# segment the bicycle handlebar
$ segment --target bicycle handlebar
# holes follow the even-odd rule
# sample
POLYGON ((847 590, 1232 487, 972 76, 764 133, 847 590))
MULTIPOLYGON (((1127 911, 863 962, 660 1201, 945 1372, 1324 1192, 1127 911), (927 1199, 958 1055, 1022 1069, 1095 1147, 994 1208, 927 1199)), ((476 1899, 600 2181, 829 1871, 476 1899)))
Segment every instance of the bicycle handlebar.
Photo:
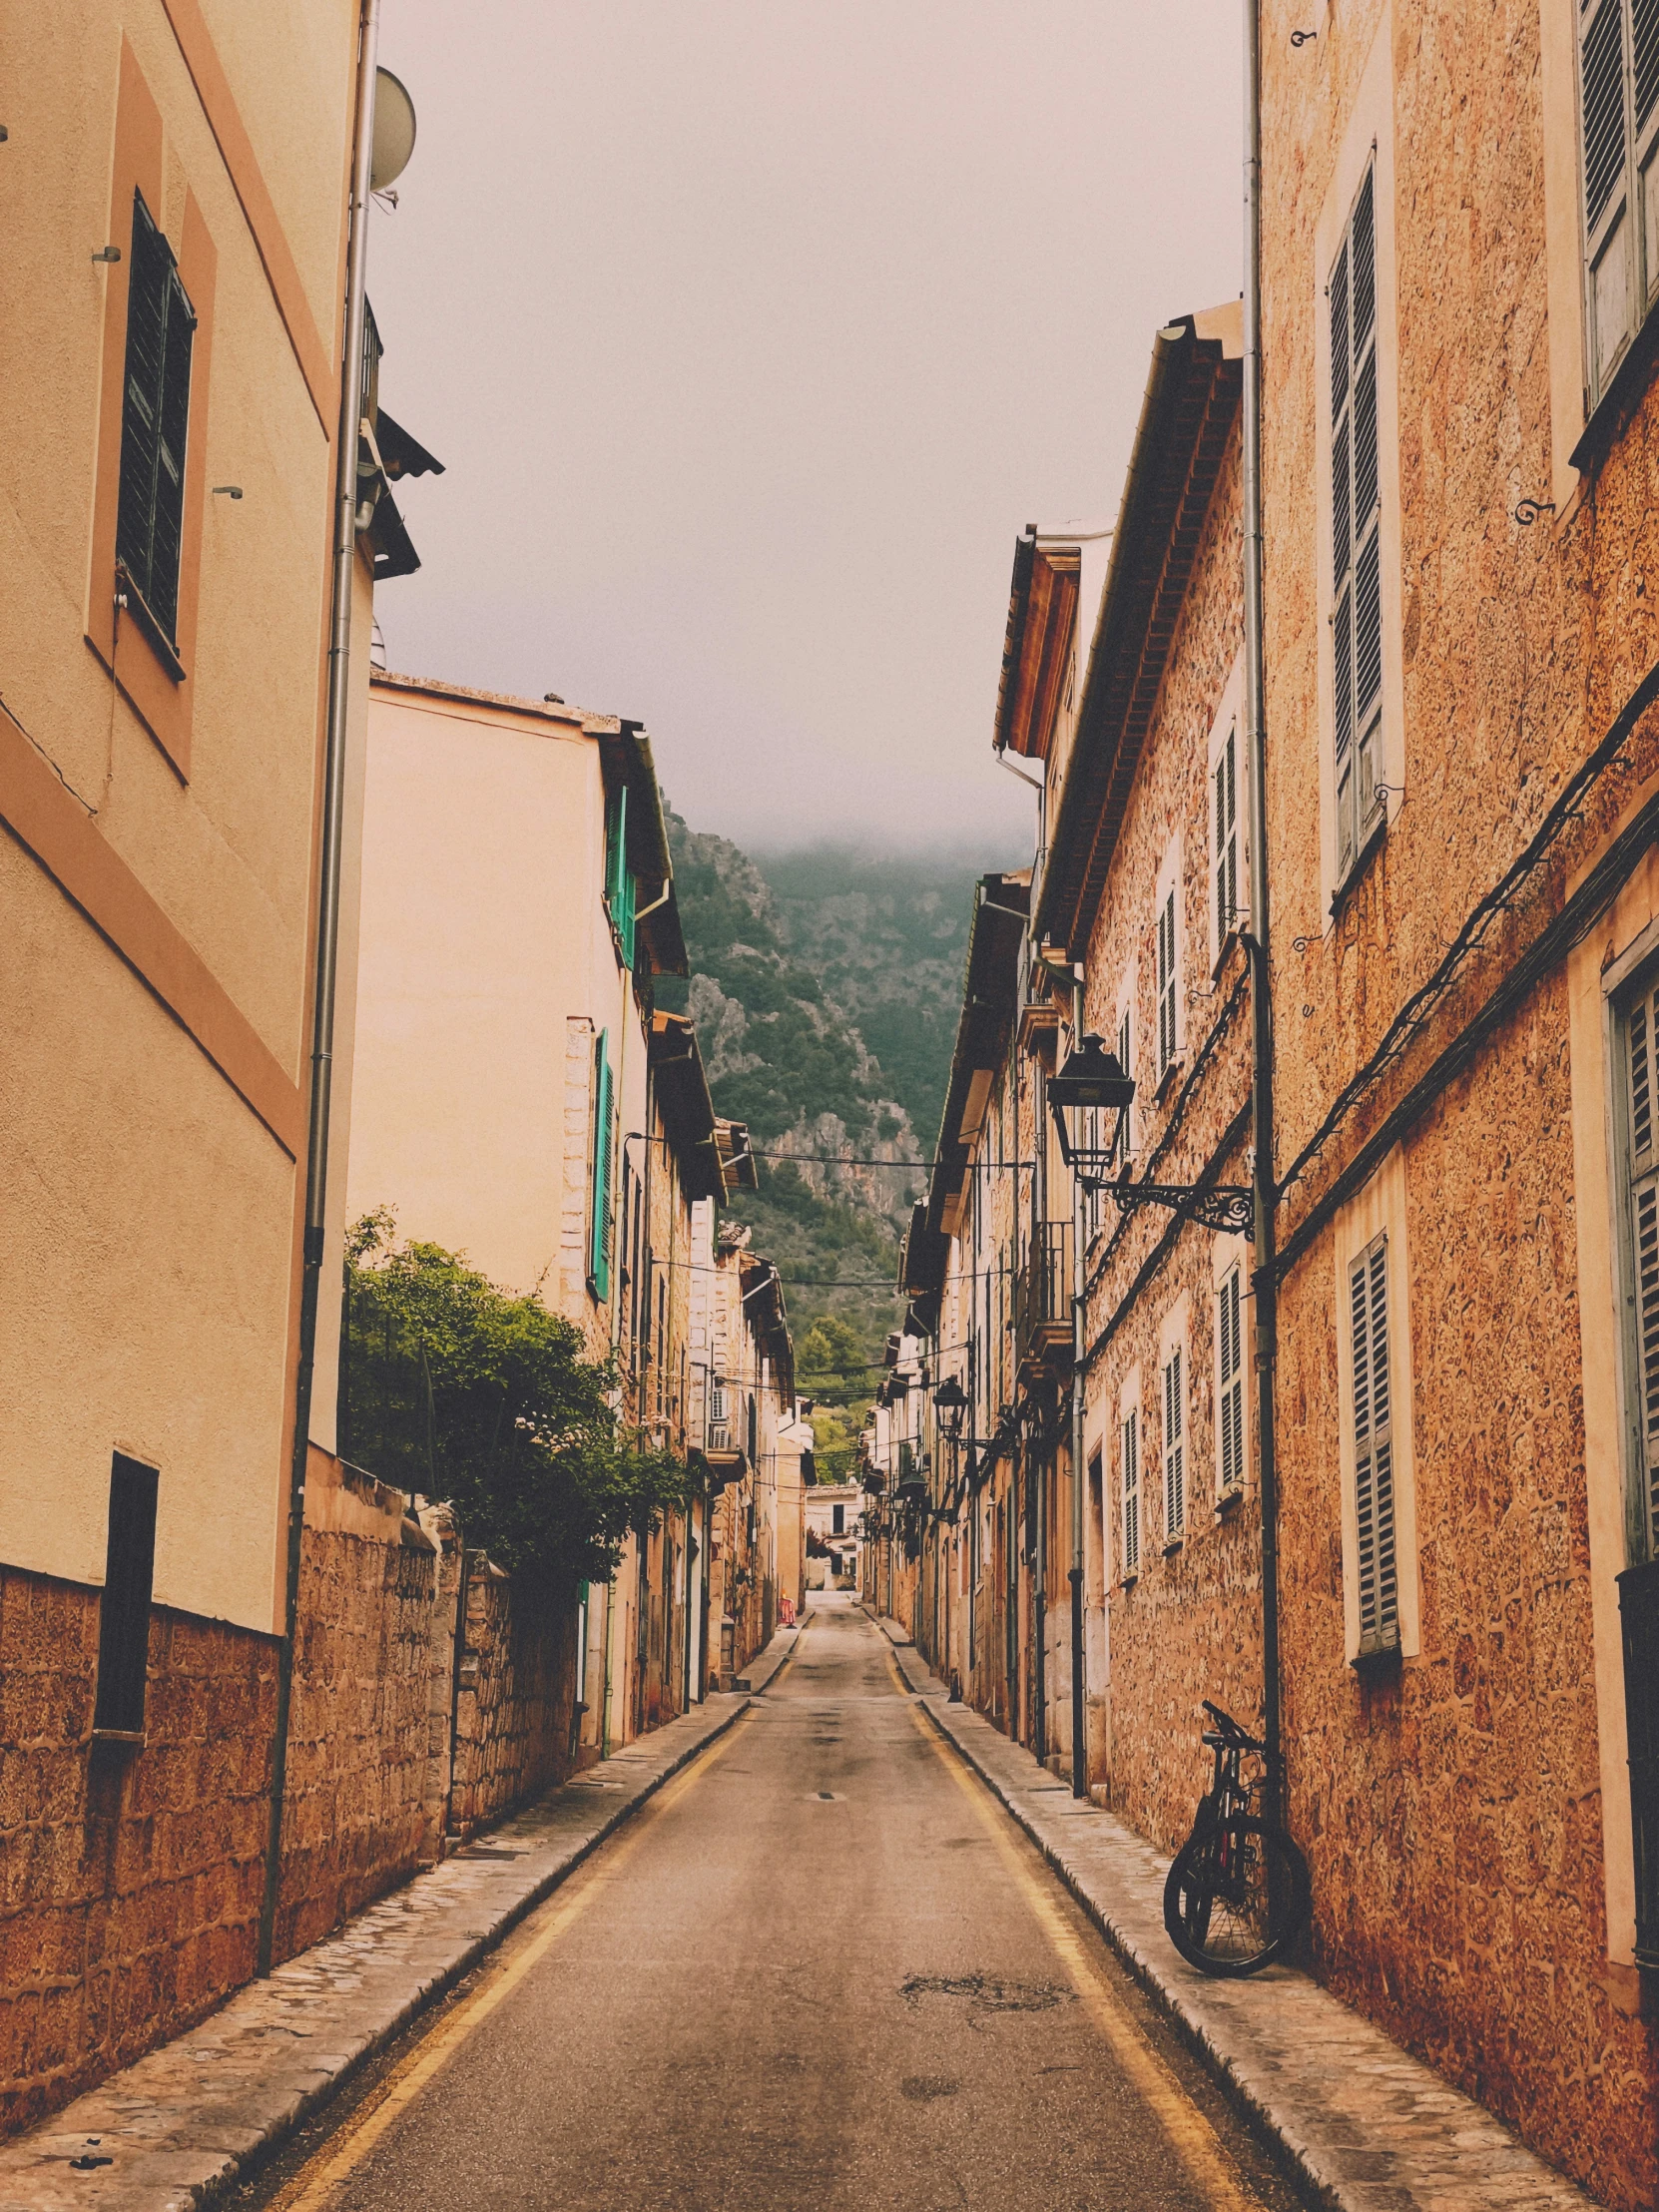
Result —
POLYGON ((1267 1748, 1265 1744, 1252 1737, 1229 1715, 1210 1701, 1203 1700, 1203 1709, 1212 1716, 1225 1738, 1247 1750, 1266 1753, 1267 1748))

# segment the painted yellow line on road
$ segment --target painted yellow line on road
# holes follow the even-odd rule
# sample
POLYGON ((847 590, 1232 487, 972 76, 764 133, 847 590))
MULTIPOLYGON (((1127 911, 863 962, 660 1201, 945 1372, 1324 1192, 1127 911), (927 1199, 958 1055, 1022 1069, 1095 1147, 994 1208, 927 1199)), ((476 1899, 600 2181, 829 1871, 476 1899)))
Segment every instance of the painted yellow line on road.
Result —
POLYGON ((399 2063, 273 2201, 268 2212, 326 2212, 344 2182, 364 2162, 380 2139, 484 2020, 522 1982, 597 1896, 601 1896, 648 1837, 658 1817, 670 1811, 730 1748, 747 1713, 647 1802, 621 1837, 609 1839, 586 1868, 576 1871, 571 1891, 553 1909, 538 1907, 527 1925, 536 1932, 511 1958, 501 1962, 479 1990, 455 2009, 399 2063))
MULTIPOLYGON (((1081 1939, 1009 1832, 1009 1815, 932 1723, 911 1703, 911 1719, 973 1806, 1037 1923, 1066 1967, 1091 2016, 1140 2099, 1150 2107, 1191 2179, 1218 2212, 1260 2212, 1260 2201, 1244 2187, 1205 2115, 1189 2098, 1110 1987, 1088 1950, 1093 1938, 1081 1939)), ((888 1648, 888 1662, 902 1695, 911 1697, 888 1648)))

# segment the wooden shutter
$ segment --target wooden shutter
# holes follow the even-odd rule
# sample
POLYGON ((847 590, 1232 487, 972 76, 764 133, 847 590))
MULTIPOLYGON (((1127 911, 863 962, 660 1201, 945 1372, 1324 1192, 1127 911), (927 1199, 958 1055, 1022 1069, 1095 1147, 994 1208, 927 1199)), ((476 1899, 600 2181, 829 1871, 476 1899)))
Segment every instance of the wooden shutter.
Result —
POLYGON ((172 253, 139 194, 135 193, 123 398, 123 421, 116 543, 117 557, 149 613, 171 642, 176 634, 195 316, 180 281, 172 253))
POLYGON ((608 1055, 608 1032, 601 1032, 595 1045, 594 1106, 590 1199, 589 1284, 602 1304, 609 1301, 614 1239, 614 1083, 608 1055))
POLYGON ((1579 80, 1586 294, 1587 397, 1592 408, 1605 393, 1636 329, 1641 325, 1659 289, 1659 0, 1579 0, 1579 80))
MULTIPOLYGON (((1116 1164, 1126 1161, 1133 1149, 1132 1104, 1118 1114, 1113 1137, 1113 1159, 1116 1164)), ((1126 1006, 1120 1019, 1117 1042, 1117 1058, 1125 1075, 1132 1076, 1132 1028, 1131 1009, 1126 1006)))
POLYGON ((1397 1649, 1399 1637, 1395 1544, 1386 1251, 1386 1236, 1378 1238, 1353 1265, 1350 1278, 1360 1651, 1363 1656, 1397 1649))
POLYGON ((1175 889, 1173 883, 1158 909, 1156 948, 1158 1015, 1158 1071, 1160 1080, 1174 1062, 1177 1048, 1176 1008, 1177 1000, 1175 889))
POLYGON ((605 898, 625 966, 632 970, 635 960, 636 882, 628 863, 627 816, 628 790, 625 784, 618 786, 608 802, 606 820, 606 865, 605 898))
POLYGON ((1635 1416, 1638 1494, 1632 1511, 1632 1563, 1659 1556, 1659 993, 1650 979, 1630 1009, 1626 1023, 1630 1118, 1629 1173, 1637 1375, 1635 1416))
POLYGON ((1163 1452, 1164 1482, 1164 1523, 1166 1539, 1172 1539, 1183 1533, 1185 1516, 1185 1411, 1184 1361, 1182 1347, 1171 1348, 1164 1370, 1164 1429, 1163 1452))
POLYGON ((1123 1570, 1126 1577, 1138 1573, 1140 1545, 1140 1513, 1138 1435, 1138 1409, 1129 1411, 1123 1421, 1123 1570))
POLYGON ((112 1457, 105 1582, 101 1600, 99 1653, 94 1725, 96 1731, 130 1735, 141 1733, 145 1723, 148 1647, 159 1478, 158 1470, 117 1451, 112 1457))
POLYGON ((1242 1267, 1236 1264, 1223 1280, 1218 1299, 1218 1428, 1219 1489, 1225 1497, 1242 1487, 1244 1476, 1244 1389, 1242 1330, 1242 1267))
POLYGON ((1214 955, 1219 959, 1229 937, 1238 927, 1241 919, 1237 780, 1237 723, 1230 726, 1215 766, 1213 804, 1214 955))
POLYGON ((1375 171, 1368 168, 1328 287, 1331 341, 1334 742, 1339 879, 1346 879, 1377 817, 1382 692, 1380 500, 1377 381, 1375 171))

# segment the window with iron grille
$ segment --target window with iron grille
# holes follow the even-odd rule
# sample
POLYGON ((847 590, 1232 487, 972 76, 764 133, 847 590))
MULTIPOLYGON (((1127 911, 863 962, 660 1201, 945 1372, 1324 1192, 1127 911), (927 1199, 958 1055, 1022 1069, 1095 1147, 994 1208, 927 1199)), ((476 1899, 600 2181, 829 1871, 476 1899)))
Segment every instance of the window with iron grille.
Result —
POLYGON ((1217 1417, 1218 1489, 1225 1498, 1243 1487, 1245 1455, 1242 1263, 1236 1263, 1223 1278, 1217 1297, 1217 1417))
POLYGON ((1592 408, 1602 396, 1659 290, 1659 0, 1581 0, 1579 11, 1579 82, 1585 251, 1587 399, 1592 408))
POLYGON ((94 1727, 97 1733, 130 1736, 141 1734, 145 1724, 148 1648, 159 1477, 158 1470, 118 1451, 112 1455, 105 1580, 100 1609, 100 1636, 94 1727))
POLYGON ((1387 1239, 1382 1234, 1351 1264, 1349 1288, 1353 1365, 1352 1387, 1360 1656, 1366 1657, 1399 1649, 1398 1577, 1396 1560, 1392 1391, 1388 1327, 1387 1239))
POLYGON ((1176 906, 1176 885, 1171 881, 1160 899, 1157 912, 1156 947, 1156 973, 1158 1020, 1158 1076, 1161 1081, 1175 1063, 1178 1050, 1178 944, 1176 906))
POLYGON ((1633 1353, 1630 1424, 1633 1450, 1626 1547, 1630 1564, 1659 1556, 1659 975, 1650 970, 1625 1008, 1623 1021, 1626 1079, 1626 1181, 1629 1252, 1625 1291, 1633 1353))
POLYGON ((1138 1573, 1140 1548, 1139 1409, 1132 1407, 1122 1418, 1122 1495, 1123 1573, 1126 1579, 1138 1573))
POLYGON ((1375 168, 1370 166, 1360 190, 1328 287, 1331 347, 1333 640, 1334 644, 1334 744, 1338 881, 1346 881, 1382 816, 1378 790, 1382 734, 1382 608, 1378 415, 1375 168))
POLYGON ((1186 1493, 1185 1470, 1186 1398, 1184 1353, 1179 1343, 1169 1347, 1162 1371, 1164 1530, 1166 1541, 1173 1541, 1184 1533, 1186 1493))
POLYGON ((155 224, 141 194, 135 193, 129 281, 116 551, 124 577, 169 645, 176 644, 192 358, 196 318, 181 281, 172 250, 155 224))

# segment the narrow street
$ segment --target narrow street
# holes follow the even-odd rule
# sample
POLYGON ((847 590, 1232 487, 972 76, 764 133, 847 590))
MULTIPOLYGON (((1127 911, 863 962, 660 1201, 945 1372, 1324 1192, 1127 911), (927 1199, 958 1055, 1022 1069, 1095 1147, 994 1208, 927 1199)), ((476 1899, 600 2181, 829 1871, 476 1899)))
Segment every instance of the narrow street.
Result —
POLYGON ((445 2008, 392 2053, 342 2117, 338 2108, 246 2202, 299 2212, 454 2212, 455 2207, 792 2206, 1111 2208, 1286 2207, 1293 2201, 1029 1846, 905 1693, 883 1636, 847 1599, 819 1597, 798 1654, 771 1691, 541 1908, 445 2008))

